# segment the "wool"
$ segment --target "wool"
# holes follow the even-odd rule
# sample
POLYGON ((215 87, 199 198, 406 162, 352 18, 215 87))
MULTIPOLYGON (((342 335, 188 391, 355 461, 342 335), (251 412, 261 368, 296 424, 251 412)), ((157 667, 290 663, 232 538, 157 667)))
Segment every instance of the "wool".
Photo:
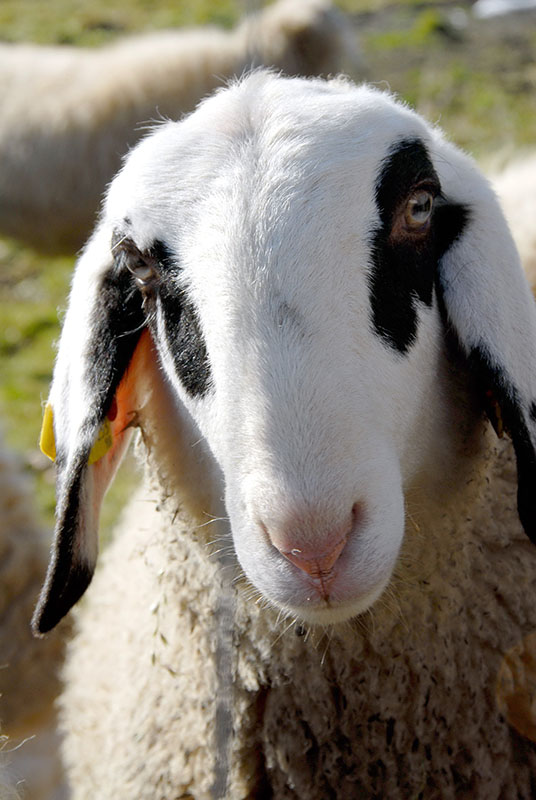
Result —
MULTIPOLYGON (((536 627, 532 598, 535 582, 536 558, 515 517, 515 475, 509 445, 492 442, 478 490, 431 520, 417 509, 418 529, 408 520, 404 553, 389 594, 362 618, 335 628, 302 630, 259 601, 243 581, 236 585, 232 697, 233 724, 227 797, 325 798, 330 797, 518 798, 530 796, 536 761, 535 746, 512 727, 496 692, 502 657, 536 627)), ((78 631, 66 669, 66 688, 61 699, 63 725, 69 732, 64 751, 75 800, 92 797, 98 788, 103 798, 211 798, 217 758, 214 735, 217 695, 215 608, 222 576, 208 545, 215 527, 199 528, 199 521, 176 513, 176 501, 161 502, 145 489, 131 502, 76 619, 78 631), (114 752, 113 759, 100 757, 101 752, 114 752)))

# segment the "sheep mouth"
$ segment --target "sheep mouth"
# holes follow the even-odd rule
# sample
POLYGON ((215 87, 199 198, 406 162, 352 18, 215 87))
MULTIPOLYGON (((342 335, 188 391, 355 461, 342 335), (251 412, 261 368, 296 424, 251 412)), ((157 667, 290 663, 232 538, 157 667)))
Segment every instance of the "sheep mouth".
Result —
POLYGON ((315 598, 311 603, 293 607, 287 606, 283 609, 302 623, 309 625, 329 626, 347 622, 368 611, 384 591, 389 582, 390 574, 368 592, 358 598, 341 600, 315 598))
POLYGON ((307 576, 295 575, 292 581, 286 582, 285 589, 276 593, 271 587, 262 587, 255 581, 256 587, 270 604, 301 623, 308 625, 333 625, 346 622, 368 611, 380 597, 390 582, 394 566, 384 568, 379 574, 358 580, 353 576, 350 564, 348 570, 341 572, 335 569, 329 577, 329 584, 324 576, 322 581, 307 576), (328 585, 330 592, 325 592, 328 585))

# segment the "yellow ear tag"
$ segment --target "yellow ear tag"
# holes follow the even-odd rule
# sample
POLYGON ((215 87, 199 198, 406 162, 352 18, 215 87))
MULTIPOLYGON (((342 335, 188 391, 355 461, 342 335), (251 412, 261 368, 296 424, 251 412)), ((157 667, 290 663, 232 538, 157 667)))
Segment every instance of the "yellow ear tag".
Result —
MULTIPOLYGON (((41 451, 49 458, 54 461, 56 457, 56 451, 53 424, 53 412, 51 404, 47 404, 45 408, 39 444, 41 451)), ((88 463, 91 464, 97 461, 104 456, 112 446, 113 440, 111 425, 109 420, 106 417, 100 429, 98 436, 90 452, 88 463)))
POLYGON ((54 461, 56 457, 56 452, 53 425, 53 413, 52 406, 47 403, 44 413, 40 436, 39 445, 42 452, 49 458, 54 461))

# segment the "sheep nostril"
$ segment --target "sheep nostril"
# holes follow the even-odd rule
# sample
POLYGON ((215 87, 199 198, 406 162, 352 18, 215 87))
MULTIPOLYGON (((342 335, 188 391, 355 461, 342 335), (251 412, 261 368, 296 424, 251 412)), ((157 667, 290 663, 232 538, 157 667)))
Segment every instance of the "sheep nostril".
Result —
POLYGON ((283 556, 294 565, 316 579, 320 579, 327 578, 331 573, 333 568, 338 560, 348 541, 348 536, 344 535, 333 547, 326 552, 316 552, 312 550, 305 550, 297 547, 290 550, 291 551, 280 550, 283 556))
POLYGON ((335 577, 337 564, 347 545, 349 540, 361 525, 363 514, 363 504, 357 501, 352 507, 351 512, 344 523, 336 525, 330 524, 329 519, 331 515, 310 509, 297 513, 290 513, 276 520, 272 517, 269 525, 259 521, 262 529, 271 545, 276 548, 283 557, 295 567, 313 578, 321 594, 327 599, 330 585, 335 577))

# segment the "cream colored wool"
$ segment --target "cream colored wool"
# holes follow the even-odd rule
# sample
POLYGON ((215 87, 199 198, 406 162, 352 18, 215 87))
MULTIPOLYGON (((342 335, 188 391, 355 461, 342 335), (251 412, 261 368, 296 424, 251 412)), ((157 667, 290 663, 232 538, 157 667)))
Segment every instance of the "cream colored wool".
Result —
POLYGON ((341 14, 332 8, 329 0, 281 0, 244 21, 230 32, 214 28, 168 31, 125 39, 99 50, 68 47, 46 47, 30 44, 0 44, 0 95, 3 101, 0 122, 0 234, 16 237, 42 250, 73 252, 81 246, 95 223, 95 212, 104 189, 121 165, 121 157, 140 139, 149 124, 164 117, 177 118, 193 109, 202 97, 251 66, 270 65, 291 74, 324 74, 357 67, 355 40, 341 14))
MULTIPOLYGON (((536 769, 536 746, 516 733, 501 714, 496 698, 496 682, 503 654, 536 627, 535 589, 536 552, 519 526, 515 505, 515 474, 508 444, 489 456, 489 470, 474 501, 468 500, 431 521, 420 511, 419 530, 409 521, 399 573, 387 597, 368 615, 340 628, 297 635, 297 629, 254 601, 246 586, 239 584, 236 590, 232 750, 228 799, 272 796, 278 798, 459 798, 505 799, 529 798, 536 769)), ((115 541, 104 556, 83 608, 77 611, 78 636, 72 647, 66 673, 67 687, 61 701, 64 724, 69 733, 64 751, 75 798, 162 800, 182 797, 211 798, 216 753, 214 736, 218 678, 215 664, 218 635, 214 617, 221 577, 206 544, 215 531, 183 516, 171 522, 176 510, 170 500, 159 510, 155 497, 142 491, 129 506, 115 541)))

